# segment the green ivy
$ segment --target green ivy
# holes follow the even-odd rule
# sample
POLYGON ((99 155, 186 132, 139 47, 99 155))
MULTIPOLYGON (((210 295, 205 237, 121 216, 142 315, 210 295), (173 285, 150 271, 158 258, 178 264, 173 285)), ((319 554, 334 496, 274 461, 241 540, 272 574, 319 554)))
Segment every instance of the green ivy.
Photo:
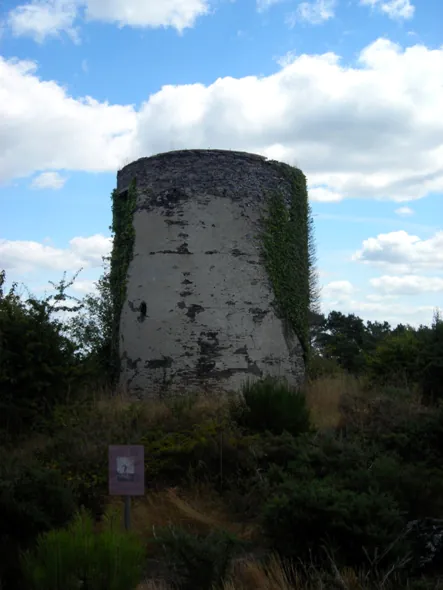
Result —
POLYGON ((112 353, 113 360, 112 365, 115 369, 114 380, 118 377, 120 366, 118 346, 119 338, 119 327, 121 314, 127 291, 127 278, 129 266, 132 260, 135 240, 135 230, 133 224, 133 217, 137 199, 136 182, 133 178, 126 193, 121 194, 115 189, 112 194, 112 222, 113 246, 110 265, 110 286, 113 310, 112 353))
POLYGON ((288 335, 297 334, 302 347, 305 365, 309 358, 309 314, 318 300, 315 265, 315 248, 313 238, 313 226, 307 191, 306 178, 300 170, 275 162, 290 182, 291 192, 289 200, 282 192, 270 193, 267 202, 267 211, 262 220, 262 244, 265 266, 273 288, 276 302, 277 312, 284 321, 288 335))

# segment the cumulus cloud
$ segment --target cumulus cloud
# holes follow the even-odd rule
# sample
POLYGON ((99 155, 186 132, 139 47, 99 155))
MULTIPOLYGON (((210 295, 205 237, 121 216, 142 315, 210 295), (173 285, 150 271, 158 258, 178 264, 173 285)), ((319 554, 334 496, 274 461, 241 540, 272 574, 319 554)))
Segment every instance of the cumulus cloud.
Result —
POLYGON ((36 171, 48 169, 56 170, 64 169, 94 171, 115 170, 129 153, 137 123, 137 116, 132 106, 111 105, 106 102, 99 102, 90 97, 74 99, 67 94, 66 90, 54 81, 42 81, 36 76, 37 65, 29 61, 6 60, 0 56, 0 86, 2 90, 0 97, 0 182, 27 175, 36 171))
POLYGON ((58 190, 62 188, 65 184, 67 179, 56 172, 45 172, 40 174, 34 178, 31 184, 31 188, 38 189, 51 189, 58 190))
POLYGON ((296 11, 288 15, 287 21, 291 26, 295 26, 299 22, 306 22, 313 25, 317 25, 331 19, 335 16, 335 10, 336 0, 315 0, 308 2, 306 1, 299 4, 296 11))
POLYGON ((5 270, 15 273, 27 273, 52 270, 57 271, 76 271, 82 268, 97 268, 102 266, 102 257, 108 255, 111 249, 112 238, 98 234, 88 237, 75 237, 69 241, 69 248, 63 249, 33 241, 8 240, 0 239, 0 259, 5 270))
POLYGON ((309 196, 310 200, 317 202, 338 202, 343 199, 343 195, 335 191, 328 189, 324 187, 309 187, 309 196))
POLYGON ((378 235, 364 240, 361 248, 353 255, 352 259, 363 263, 391 267, 398 272, 406 273, 434 269, 440 270, 443 265, 443 231, 439 231, 429 239, 422 239, 415 235, 410 235, 405 230, 378 235))
POLYGON ((85 0, 87 18, 108 22, 116 23, 120 26, 167 27, 172 27, 180 31, 194 25, 197 18, 209 12, 209 0, 85 0))
POLYGON ((399 295, 416 295, 421 294, 443 292, 443 277, 431 277, 415 275, 393 276, 389 275, 385 275, 380 277, 370 279, 370 284, 375 288, 386 294, 399 295))
POLYGON ((410 216, 414 214, 414 212, 411 208, 407 206, 402 206, 404 207, 397 208, 395 211, 396 214, 400 216, 410 216))
POLYGON ((421 198, 430 192, 443 190, 443 120, 440 115, 443 102, 443 48, 432 50, 418 44, 404 50, 385 39, 379 39, 361 51, 357 65, 343 65, 334 53, 319 55, 300 55, 267 77, 221 78, 210 84, 167 85, 147 98, 138 111, 131 105, 113 105, 86 97, 72 97, 56 82, 39 80, 35 63, 0 59, 0 180, 7 180, 41 170, 115 170, 126 160, 172 149, 213 147, 251 151, 299 165, 308 176, 310 186, 325 189, 319 195, 340 195, 344 198, 382 198, 399 202, 421 198))
POLYGON ((357 290, 349 281, 345 280, 331 281, 322 288, 322 298, 334 300, 335 302, 339 302, 347 299, 357 290))
POLYGON ((382 290, 377 293, 365 295, 361 292, 361 297, 356 297, 359 290, 347 280, 339 280, 326 284, 323 288, 321 306, 323 313, 327 314, 331 311, 338 310, 346 314, 353 313, 365 320, 378 321, 387 321, 394 326, 400 323, 407 323, 415 326, 431 323, 436 306, 428 305, 413 305, 405 303, 401 300, 399 292, 382 290))
POLYGON ((19 5, 10 11, 7 18, 7 23, 15 36, 29 36, 41 44, 47 37, 59 37, 62 32, 66 33, 75 43, 79 40, 78 31, 74 26, 74 22, 77 16, 79 4, 76 0, 34 0, 30 3, 19 5))
POLYGON ((42 43, 46 38, 59 36, 63 32, 67 33, 75 42, 79 40, 78 30, 73 24, 84 14, 87 20, 93 20, 117 24, 118 26, 149 27, 155 28, 162 27, 171 27, 180 32, 194 25, 198 17, 208 13, 209 9, 208 0, 57 0, 33 0, 29 3, 20 5, 10 11, 7 18, 7 23, 15 36, 29 36, 42 43))
POLYGON ((387 15, 390 18, 396 20, 407 20, 413 18, 415 10, 415 8, 410 0, 360 0, 360 4, 372 7, 387 15))

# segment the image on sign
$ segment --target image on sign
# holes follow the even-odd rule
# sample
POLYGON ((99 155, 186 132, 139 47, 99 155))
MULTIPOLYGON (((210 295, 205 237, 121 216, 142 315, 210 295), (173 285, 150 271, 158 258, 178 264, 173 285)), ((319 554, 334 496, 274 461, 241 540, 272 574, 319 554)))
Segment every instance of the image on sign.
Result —
POLYGON ((116 462, 117 460, 117 481, 123 482, 127 482, 134 481, 135 473, 135 462, 133 457, 117 457, 116 462))

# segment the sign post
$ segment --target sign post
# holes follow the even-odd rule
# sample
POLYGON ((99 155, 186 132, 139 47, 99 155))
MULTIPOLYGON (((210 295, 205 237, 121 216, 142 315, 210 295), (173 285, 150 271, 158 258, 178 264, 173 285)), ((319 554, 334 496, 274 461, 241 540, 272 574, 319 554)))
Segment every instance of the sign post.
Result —
POLYGON ((144 445, 110 445, 108 450, 109 464, 109 495, 123 495, 125 501, 124 514, 124 521, 126 530, 130 529, 131 496, 144 495, 145 491, 144 476, 144 445))

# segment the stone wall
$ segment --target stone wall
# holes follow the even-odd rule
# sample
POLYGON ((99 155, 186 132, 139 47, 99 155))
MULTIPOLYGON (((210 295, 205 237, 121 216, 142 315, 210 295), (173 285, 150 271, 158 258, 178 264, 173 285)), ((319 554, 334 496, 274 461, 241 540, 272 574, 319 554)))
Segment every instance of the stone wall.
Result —
POLYGON ((203 388, 225 390, 238 389, 244 380, 270 374, 284 377, 296 387, 304 378, 303 351, 297 336, 288 334, 274 309, 274 295, 263 265, 259 234, 261 217, 268 192, 279 191, 290 199, 291 187, 285 169, 290 167, 253 154, 216 150, 191 150, 172 152, 138 160, 119 170, 117 182, 118 198, 125 198, 132 178, 137 182, 137 203, 133 221, 135 230, 134 256, 128 271, 127 295, 120 319, 120 356, 122 360, 121 382, 132 392, 146 396, 203 388))

